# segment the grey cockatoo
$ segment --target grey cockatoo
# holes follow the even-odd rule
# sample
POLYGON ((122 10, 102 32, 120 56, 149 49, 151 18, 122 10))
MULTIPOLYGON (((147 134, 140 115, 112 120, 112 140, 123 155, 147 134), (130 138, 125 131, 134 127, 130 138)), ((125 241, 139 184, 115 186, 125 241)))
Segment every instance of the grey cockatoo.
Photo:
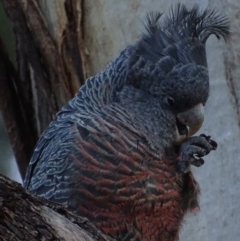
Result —
POLYGON ((206 135, 193 136, 201 127, 204 115, 203 108, 209 96, 209 80, 205 47, 208 38, 212 33, 225 39, 229 36, 229 25, 226 18, 211 10, 200 11, 198 7, 187 9, 185 5, 180 4, 171 10, 169 16, 161 17, 161 13, 149 13, 146 23, 146 33, 134 44, 127 47, 104 69, 95 76, 89 78, 74 98, 65 105, 42 135, 33 154, 24 183, 27 188, 37 195, 66 206, 89 220, 105 233, 119 240, 145 240, 174 241, 178 239, 179 230, 185 213, 189 210, 197 209, 199 189, 190 169, 191 164, 198 166, 203 165, 203 156, 216 149, 217 144, 206 135))

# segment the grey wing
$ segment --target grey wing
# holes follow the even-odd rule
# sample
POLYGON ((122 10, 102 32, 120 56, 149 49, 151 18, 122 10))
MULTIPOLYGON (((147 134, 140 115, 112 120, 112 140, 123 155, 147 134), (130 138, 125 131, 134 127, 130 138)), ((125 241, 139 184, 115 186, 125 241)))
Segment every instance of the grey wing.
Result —
POLYGON ((28 168, 24 182, 24 187, 28 188, 31 192, 38 196, 48 199, 55 202, 63 204, 68 205, 68 201, 71 194, 71 191, 69 187, 71 183, 70 176, 72 176, 74 171, 73 167, 74 163, 71 161, 69 161, 69 154, 71 146, 74 142, 75 135, 72 130, 74 125, 73 123, 58 123, 57 121, 53 121, 42 135, 35 149, 28 168))

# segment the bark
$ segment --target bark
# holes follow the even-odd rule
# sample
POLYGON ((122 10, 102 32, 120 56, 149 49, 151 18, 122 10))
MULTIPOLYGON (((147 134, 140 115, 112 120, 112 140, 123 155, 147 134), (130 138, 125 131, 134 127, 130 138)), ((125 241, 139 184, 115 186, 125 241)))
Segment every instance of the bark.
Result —
POLYGON ((114 241, 111 238, 104 235, 98 230, 86 219, 77 216, 61 206, 50 202, 46 200, 41 200, 31 194, 20 185, 20 184, 0 175, 0 240, 5 241, 11 240, 12 241, 27 241, 25 240, 34 241, 45 240, 92 241, 96 240, 101 241, 114 241))
MULTIPOLYGON (((0 104, 4 120, 18 165, 22 177, 25 176, 26 169, 35 145, 41 134, 54 117, 56 113, 69 99, 73 97, 80 87, 84 82, 86 77, 83 42, 83 32, 81 26, 83 17, 82 6, 82 1, 66 0, 62 2, 60 15, 57 20, 61 22, 61 27, 55 36, 52 31, 53 25, 49 24, 41 8, 40 1, 34 0, 1 0, 7 14, 12 22, 16 41, 16 52, 17 66, 15 67, 4 50, 3 44, 1 44, 0 54, 2 58, 1 69, 0 68, 4 88, 1 89, 0 104)), ((56 0, 56 6, 61 2, 56 0)))
POLYGON ((13 65, 9 59, 7 54, 4 48, 2 41, 0 39, 0 74, 1 78, 0 85, 0 107, 11 142, 16 158, 21 165, 19 165, 19 169, 22 174, 24 174, 27 168, 28 164, 28 159, 30 158, 31 152, 35 144, 33 135, 31 135, 31 129, 28 123, 27 117, 24 109, 23 96, 16 90, 22 88, 19 86, 17 87, 18 83, 21 83, 17 72, 13 65))
MULTIPOLYGON (((58 19, 62 23, 57 33, 53 31, 54 27, 49 24, 41 9, 43 1, 29 0, 1 0, 7 14, 12 22, 16 40, 16 54, 17 64, 13 63, 10 59, 2 41, 0 39, 0 107, 21 175, 24 177, 33 149, 40 135, 50 122, 57 112, 78 90, 85 80, 86 74, 86 66, 84 55, 83 37, 84 33, 82 29, 83 20, 82 1, 67 0, 63 1, 52 1, 56 5, 61 4, 61 13, 58 19)), ((33 196, 20 185, 0 175, 0 240, 77 240, 81 241, 100 240, 113 240, 105 236, 84 218, 78 217, 63 207, 45 200, 41 200, 33 196)))

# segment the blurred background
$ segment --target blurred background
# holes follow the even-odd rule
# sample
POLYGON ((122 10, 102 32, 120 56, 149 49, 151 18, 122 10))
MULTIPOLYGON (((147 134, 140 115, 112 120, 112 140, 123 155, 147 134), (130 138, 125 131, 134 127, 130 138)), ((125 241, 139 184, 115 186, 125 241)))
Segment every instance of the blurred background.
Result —
POLYGON ((3 174, 16 181, 22 183, 22 180, 19 173, 15 159, 13 153, 5 128, 2 118, 1 114, 0 116, 0 173, 3 174))
MULTIPOLYGON (((3 174, 16 181, 22 183, 22 180, 17 167, 16 163, 11 146, 9 140, 4 124, 1 113, 0 111, 0 173, 3 174)), ((0 4, 0 35, 3 41, 12 60, 15 61, 15 40, 13 32, 11 23, 6 15, 4 10, 2 6, 2 4, 0 4)), ((1 77, 0 80, 1 82, 1 77)))
MULTIPOLYGON (((201 196, 200 200, 201 210, 197 215, 188 214, 181 233, 180 240, 189 241, 238 241, 240 236, 240 109, 240 83, 239 79, 240 73, 240 9, 239 0, 192 0, 178 1, 190 5, 197 3, 204 9, 208 6, 225 14, 231 20, 232 34, 232 40, 226 45, 223 41, 219 41, 213 35, 207 43, 207 52, 211 87, 210 96, 206 106, 205 121, 200 133, 211 135, 218 143, 218 149, 205 158, 205 164, 200 168, 194 168, 193 172, 201 187, 201 196)), ((88 57, 87 67, 89 75, 95 74, 117 55, 121 49, 135 41, 141 33, 143 20, 146 13, 151 10, 167 12, 170 6, 177 1, 172 0, 167 1, 161 0, 124 0, 120 1, 104 0, 89 0, 84 2, 83 8, 84 14, 84 50, 88 57)), ((21 181, 2 120, 0 116, 0 172, 21 183, 21 181)), ((56 37, 61 30, 64 20, 63 5, 65 0, 38 0, 38 1, 50 27, 51 34, 56 37)), ((0 6, 0 34, 6 43, 8 48, 14 59, 14 37, 12 33, 11 26, 0 6)))

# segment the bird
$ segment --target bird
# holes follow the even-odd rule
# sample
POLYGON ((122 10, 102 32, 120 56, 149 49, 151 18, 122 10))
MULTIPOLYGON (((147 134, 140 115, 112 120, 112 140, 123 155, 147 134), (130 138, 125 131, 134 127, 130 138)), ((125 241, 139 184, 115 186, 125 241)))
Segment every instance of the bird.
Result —
POLYGON ((217 143, 207 134, 195 135, 200 129, 204 120, 204 107, 209 97, 209 78, 205 44, 211 34, 227 41, 230 35, 230 26, 228 18, 211 9, 200 10, 199 6, 188 7, 182 3, 171 7, 169 13, 151 12, 147 14, 144 24, 144 31, 137 41, 123 49, 116 58, 97 74, 88 78, 77 94, 62 108, 41 136, 32 155, 24 182, 24 187, 30 190, 35 195, 63 205, 79 215, 86 218, 107 235, 119 240, 175 241, 179 239, 179 234, 186 212, 199 210, 198 198, 200 193, 200 188, 191 170, 191 165, 199 167, 204 164, 204 156, 217 149, 217 143))

